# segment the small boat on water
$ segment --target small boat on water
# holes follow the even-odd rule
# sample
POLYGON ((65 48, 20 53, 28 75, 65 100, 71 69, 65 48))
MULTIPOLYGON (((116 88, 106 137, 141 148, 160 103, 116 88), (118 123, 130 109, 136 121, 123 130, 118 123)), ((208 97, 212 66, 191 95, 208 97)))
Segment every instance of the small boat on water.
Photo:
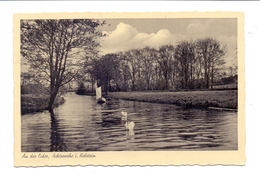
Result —
POLYGON ((96 99, 98 104, 102 104, 106 102, 106 100, 103 96, 102 98, 102 92, 101 87, 97 87, 96 90, 96 99))

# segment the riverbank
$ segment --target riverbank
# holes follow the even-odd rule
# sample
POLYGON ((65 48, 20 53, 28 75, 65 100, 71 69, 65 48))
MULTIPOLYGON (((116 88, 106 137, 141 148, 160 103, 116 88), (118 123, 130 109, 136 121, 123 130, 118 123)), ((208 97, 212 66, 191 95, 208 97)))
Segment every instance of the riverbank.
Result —
MULTIPOLYGON (((21 113, 22 115, 32 113, 38 112, 42 112, 46 109, 48 105, 49 97, 48 95, 30 94, 25 94, 21 95, 21 113)), ((59 96, 56 99, 55 104, 54 102, 54 107, 57 107, 65 102, 65 100, 63 97, 59 96)))
POLYGON ((237 90, 227 90, 225 91, 199 91, 165 92, 112 92, 108 93, 107 97, 109 98, 120 99, 145 102, 158 103, 173 104, 189 108, 191 107, 198 108, 224 108, 228 109, 237 110, 238 104, 237 106, 238 97, 237 90))

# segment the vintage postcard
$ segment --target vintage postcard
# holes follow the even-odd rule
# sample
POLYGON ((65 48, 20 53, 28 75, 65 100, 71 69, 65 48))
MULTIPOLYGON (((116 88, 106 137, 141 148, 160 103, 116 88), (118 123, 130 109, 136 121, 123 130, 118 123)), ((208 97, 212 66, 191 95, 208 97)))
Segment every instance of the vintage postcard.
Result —
POLYGON ((240 12, 205 12, 157 13, 98 13, 14 14, 14 94, 15 98, 14 111, 14 166, 73 166, 102 165, 106 166, 125 165, 245 165, 245 121, 244 108, 245 104, 244 51, 244 14, 240 12))

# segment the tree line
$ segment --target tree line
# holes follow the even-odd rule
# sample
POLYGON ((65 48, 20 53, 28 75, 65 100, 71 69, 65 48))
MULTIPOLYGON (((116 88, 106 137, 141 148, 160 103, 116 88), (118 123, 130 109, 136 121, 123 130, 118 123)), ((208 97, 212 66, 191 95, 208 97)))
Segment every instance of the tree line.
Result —
POLYGON ((91 88, 94 89, 94 84, 96 83, 104 88, 105 91, 134 91, 157 90, 169 90, 192 89, 209 89, 216 80, 225 63, 224 58, 227 51, 226 47, 222 45, 219 41, 213 38, 205 38, 194 41, 181 41, 176 45, 165 45, 161 46, 157 49, 148 46, 140 49, 133 49, 123 52, 121 52, 106 54, 100 57, 88 57, 85 63, 85 74, 87 77, 87 81, 91 82, 91 88))
POLYGON ((92 19, 59 19, 27 20, 25 19, 20 21, 20 43, 21 61, 23 65, 28 67, 28 71, 21 74, 21 84, 26 85, 26 80, 31 83, 37 83, 44 87, 49 97, 48 109, 52 111, 54 102, 62 87, 68 85, 75 80, 79 83, 87 82, 91 84, 93 92, 96 83, 101 86, 107 91, 132 91, 155 90, 190 89, 199 89, 208 88, 214 81, 219 71, 224 63, 224 57, 226 53, 226 49, 220 42, 215 39, 211 38, 200 39, 195 41, 182 41, 175 45, 165 45, 157 49, 148 46, 140 49, 133 49, 123 52, 119 52, 100 56, 98 48, 100 46, 99 39, 105 36, 98 27, 104 25, 106 22, 92 19))

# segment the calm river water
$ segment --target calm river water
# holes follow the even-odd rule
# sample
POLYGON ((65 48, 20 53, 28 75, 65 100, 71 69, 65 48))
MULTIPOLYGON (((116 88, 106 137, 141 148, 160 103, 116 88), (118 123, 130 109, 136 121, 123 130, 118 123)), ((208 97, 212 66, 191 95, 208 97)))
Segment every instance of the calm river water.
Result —
POLYGON ((238 148, 237 134, 237 113, 231 112, 224 112, 208 110, 190 109, 184 109, 178 106, 173 105, 149 103, 119 100, 110 100, 104 105, 97 104, 94 97, 88 96, 79 96, 73 93, 67 93, 65 97, 66 103, 55 109, 54 116, 47 112, 23 115, 21 119, 22 128, 21 135, 22 152, 39 152, 62 151, 141 151, 164 150, 235 150, 238 148), (133 130, 127 131, 124 126, 125 122, 121 118, 121 110, 124 109, 128 114, 127 120, 135 122, 135 126, 133 130))

